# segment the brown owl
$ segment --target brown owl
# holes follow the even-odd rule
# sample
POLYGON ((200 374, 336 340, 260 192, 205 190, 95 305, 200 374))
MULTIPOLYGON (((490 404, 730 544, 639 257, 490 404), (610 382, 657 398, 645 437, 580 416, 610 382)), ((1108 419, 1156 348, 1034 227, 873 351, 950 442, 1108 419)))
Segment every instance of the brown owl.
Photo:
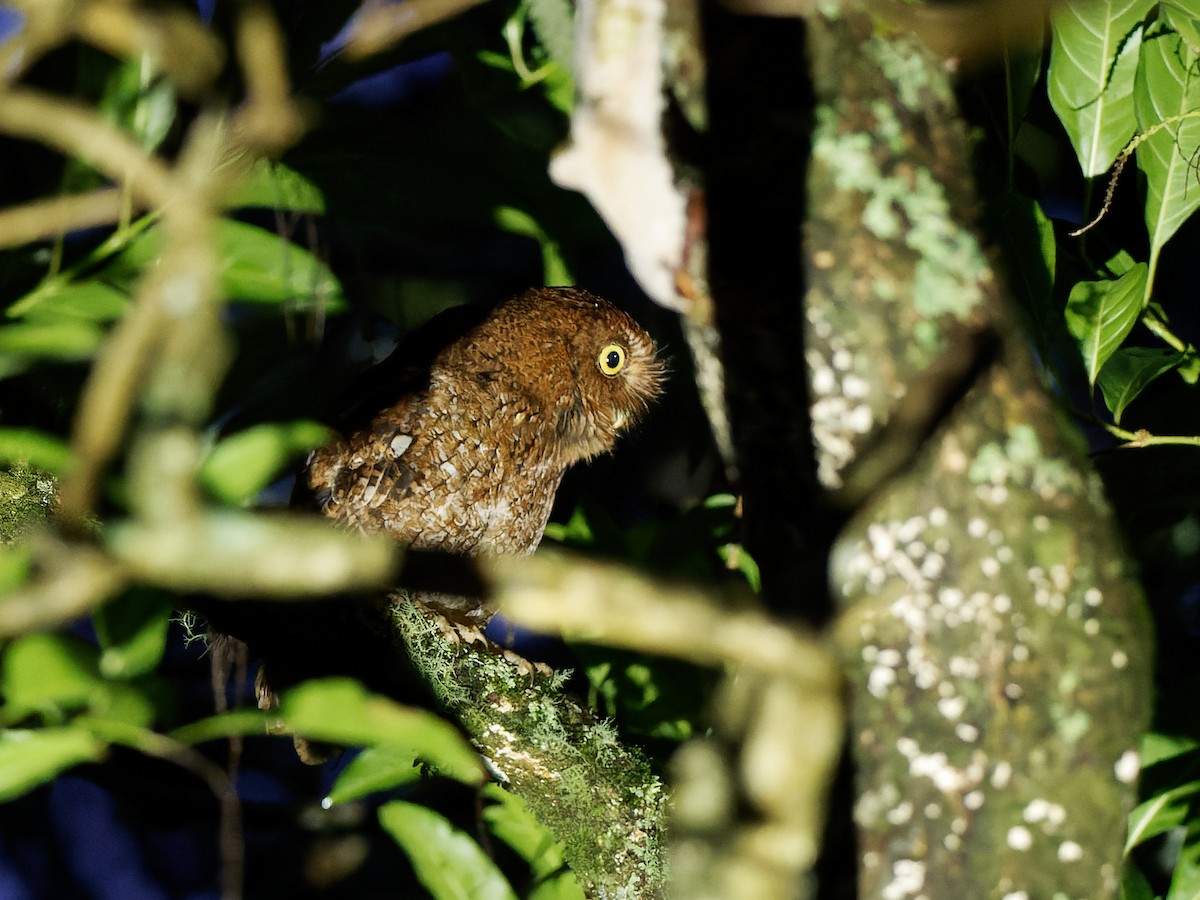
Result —
MULTIPOLYGON (((606 301, 581 289, 545 288, 531 290, 502 303, 425 363, 418 360, 400 382, 399 394, 363 428, 349 432, 310 456, 306 481, 322 511, 345 525, 385 532, 412 548, 464 555, 532 553, 540 541, 560 480, 569 465, 611 450, 618 435, 632 426, 659 392, 666 372, 652 339, 633 319, 606 301)), ((481 611, 457 609, 478 622, 481 611)))

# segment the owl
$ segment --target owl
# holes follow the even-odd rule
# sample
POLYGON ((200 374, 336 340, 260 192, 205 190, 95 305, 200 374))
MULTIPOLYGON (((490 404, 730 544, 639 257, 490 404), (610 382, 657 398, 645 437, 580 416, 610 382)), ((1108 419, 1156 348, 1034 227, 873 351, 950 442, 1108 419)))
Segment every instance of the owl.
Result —
MULTIPOLYGON (((400 371, 387 405, 363 427, 352 430, 311 454, 306 473, 307 485, 321 511, 344 525, 387 534, 409 547, 466 556, 530 554, 539 544, 561 479, 569 465, 611 451, 618 436, 633 426, 660 392, 666 374, 653 340, 631 317, 599 297, 579 289, 545 288, 529 290, 496 306, 460 336, 429 354, 433 358, 392 359, 392 367, 400 371)), ((477 621, 486 618, 486 610, 449 607, 477 621)))

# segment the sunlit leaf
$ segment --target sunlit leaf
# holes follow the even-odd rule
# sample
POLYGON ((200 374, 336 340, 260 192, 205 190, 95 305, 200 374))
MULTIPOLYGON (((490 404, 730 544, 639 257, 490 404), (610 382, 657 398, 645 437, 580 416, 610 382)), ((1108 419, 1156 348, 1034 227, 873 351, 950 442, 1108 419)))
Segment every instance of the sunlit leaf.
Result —
POLYGON ((1079 343, 1090 384, 1094 385, 1101 369, 1127 336, 1140 316, 1147 275, 1146 263, 1139 263, 1118 279, 1078 283, 1071 289, 1065 314, 1068 329, 1079 343))
POLYGON ((384 697, 371 694, 353 679, 330 678, 302 684, 286 692, 281 699, 280 715, 296 733, 314 739, 349 745, 369 747, 381 746, 412 753, 444 775, 472 784, 480 784, 485 778, 477 755, 451 725, 430 712, 402 706, 384 697))
POLYGON ((282 163, 261 159, 256 161, 247 177, 231 193, 226 202, 230 208, 261 207, 302 213, 321 214, 325 213, 325 202, 322 192, 315 184, 293 169, 282 163))
POLYGON ((1160 9, 1166 21, 1175 31, 1179 33, 1194 55, 1200 54, 1200 11, 1191 0, 1160 0, 1160 9))
POLYGON ((75 319, 99 323, 120 319, 130 302, 128 296, 123 292, 105 283, 93 279, 79 282, 52 281, 15 302, 8 310, 8 317, 47 322, 62 319, 75 319))
POLYGON ((154 709, 141 691, 129 684, 109 682, 100 677, 97 648, 64 635, 44 634, 28 634, 15 639, 5 650, 0 663, 0 692, 6 701, 5 714, 10 722, 34 712, 56 713, 85 708, 97 715, 115 721, 137 726, 147 725, 153 720, 154 709))
POLYGON ((516 900, 516 895, 495 864, 469 836, 455 828, 442 816, 424 807, 400 801, 395 801, 380 807, 379 818, 382 826, 397 842, 409 857, 419 880, 436 900, 516 900))
POLYGON ((0 801, 10 800, 55 777, 63 771, 81 763, 99 760, 105 753, 106 745, 84 730, 67 727, 32 730, 0 730, 0 801))
POLYGON ((16 463, 25 463, 37 469, 56 474, 63 472, 70 465, 71 455, 67 443, 56 437, 34 429, 0 427, 0 464, 9 465, 16 463))
MULTIPOLYGON (((312 253, 275 232, 230 219, 220 219, 217 229, 217 247, 220 263, 220 287, 224 296, 232 301, 273 304, 292 301, 304 304, 320 304, 328 311, 338 311, 345 306, 340 284, 326 265, 312 253)), ((153 264, 159 258, 162 248, 162 233, 160 228, 152 228, 131 244, 121 255, 119 264, 122 269, 136 273, 153 264)))
POLYGON ((1120 424, 1123 412, 1128 406, 1151 382, 1177 366, 1186 358, 1186 354, 1178 351, 1135 347, 1117 349, 1100 371, 1097 380, 1106 404, 1116 423, 1120 424))
POLYGON ((103 116, 131 133, 145 149, 151 150, 157 147, 167 135, 174 120, 176 108, 174 87, 166 78, 154 79, 154 68, 144 56, 137 55, 123 62, 110 77, 99 109, 103 116))
POLYGON ((1175 33, 1165 33, 1146 41, 1142 51, 1134 93, 1139 128, 1144 132, 1164 123, 1168 123, 1139 144, 1135 153, 1139 168, 1146 177, 1145 219, 1151 242, 1152 257, 1173 236, 1180 226, 1200 205, 1200 72, 1186 44, 1175 33), (1172 117, 1195 111, 1191 117, 1171 122, 1172 117))
POLYGON ((93 354, 103 338, 103 331, 91 322, 73 319, 62 319, 54 321, 25 321, 0 327, 0 355, 11 355, 62 361, 77 361, 87 359, 93 354))
POLYGON ((1200 793, 1200 781, 1193 781, 1159 793, 1140 804, 1130 813, 1126 846, 1126 852, 1147 840, 1178 826, 1187 820, 1192 802, 1200 793))
POLYGON ((493 834, 517 852, 529 865, 537 885, 530 894, 531 900, 583 900, 584 895, 573 873, 566 869, 562 844, 534 817, 524 799, 503 789, 498 785, 491 784, 484 787, 482 792, 492 803, 483 809, 482 815, 493 834))
POLYGON ((193 744, 236 736, 264 734, 269 718, 266 712, 256 709, 243 708, 233 710, 189 723, 172 731, 169 736, 178 743, 193 744))
POLYGON ((163 595, 148 589, 134 589, 93 612, 93 619, 102 650, 99 660, 99 669, 104 676, 112 678, 130 678, 152 671, 158 664, 165 650, 170 619, 173 611, 172 603, 163 595))
POLYGON ((248 503, 300 456, 328 440, 330 433, 327 428, 315 422, 302 420, 297 422, 264 424, 252 427, 221 440, 205 458, 200 471, 200 481, 214 495, 231 504, 248 503))
POLYGON ((98 669, 98 654, 95 648, 75 639, 60 635, 35 633, 19 637, 6 647, 0 662, 0 690, 10 711, 32 711, 52 706, 72 707, 85 705, 103 688, 98 669))
POLYGON ((381 791, 389 790, 401 785, 418 779, 422 774, 415 753, 402 751, 387 747, 367 748, 352 760, 339 774, 328 796, 331 803, 344 803, 381 791))
POLYGON ((1133 99, 1134 80, 1142 37, 1140 23, 1154 7, 1154 0, 1068 0, 1055 6, 1051 17, 1052 29, 1051 53, 1047 79, 1050 101, 1069 136, 1084 174, 1090 178, 1105 172, 1134 134, 1136 127, 1133 99))

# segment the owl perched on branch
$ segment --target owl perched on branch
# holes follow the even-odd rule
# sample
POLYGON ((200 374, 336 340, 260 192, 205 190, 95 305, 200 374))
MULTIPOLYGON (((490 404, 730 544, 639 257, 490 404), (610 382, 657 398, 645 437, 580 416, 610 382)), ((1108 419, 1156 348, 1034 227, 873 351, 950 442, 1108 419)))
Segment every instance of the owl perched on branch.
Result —
MULTIPOLYGON (((384 365, 400 371, 387 385, 394 393, 364 427, 353 429, 310 456, 306 482, 322 512, 346 525, 386 533, 412 548, 463 555, 532 553, 540 541, 560 481, 569 465, 611 450, 618 435, 637 423, 660 390, 666 372, 652 339, 632 318, 599 297, 578 289, 544 288, 531 290, 499 304, 448 344, 432 340, 421 358, 392 358, 384 365)), ((452 603, 449 611, 476 623, 486 620, 486 612, 452 603)))

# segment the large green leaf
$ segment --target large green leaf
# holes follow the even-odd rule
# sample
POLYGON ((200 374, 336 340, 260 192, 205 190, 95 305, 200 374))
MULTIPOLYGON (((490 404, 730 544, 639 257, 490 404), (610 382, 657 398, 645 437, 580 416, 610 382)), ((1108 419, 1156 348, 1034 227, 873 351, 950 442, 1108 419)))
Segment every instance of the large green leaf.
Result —
MULTIPOLYGON (((220 219, 217 229, 217 247, 220 263, 221 291, 226 298, 233 301, 270 304, 286 302, 321 304, 330 312, 344 308, 344 298, 340 284, 326 265, 313 254, 277 233, 231 219, 220 219)), ((131 276, 154 264, 162 253, 162 233, 160 228, 152 228, 137 239, 121 255, 116 265, 131 276)))
POLYGON ((388 747, 367 748, 353 759, 339 774, 327 798, 330 803, 344 803, 381 791, 390 790, 403 784, 411 782, 422 776, 415 753, 388 747))
POLYGON ((201 465, 200 482, 213 494, 231 504, 244 504, 250 501, 300 455, 324 443, 329 437, 329 430, 316 422, 302 420, 293 422, 264 424, 252 427, 223 439, 209 453, 201 465))
POLYGON ((103 331, 93 323, 75 319, 63 319, 54 321, 24 321, 0 327, 0 356, 28 357, 64 361, 76 361, 90 358, 103 338, 103 331))
POLYGON ((173 611, 172 605, 165 595, 147 588, 139 588, 130 591, 101 607, 93 613, 93 620, 102 650, 99 660, 99 670, 104 676, 112 678, 131 678, 155 670, 165 650, 170 619, 173 611))
POLYGON ((471 784, 481 784, 485 778, 477 755, 451 725, 430 712, 402 706, 384 697, 371 694, 356 681, 344 678, 331 678, 304 683, 286 692, 281 699, 280 715, 297 734, 319 740, 366 747, 384 746, 413 754, 443 774, 471 784))
POLYGON ((311 181, 284 164, 264 159, 255 163, 246 179, 237 185, 226 199, 226 203, 230 208, 251 207, 262 207, 295 212, 321 214, 325 213, 325 201, 320 189, 311 181))
POLYGON ((44 322, 67 319, 101 322, 107 322, 120 318, 129 304, 129 297, 123 292, 95 279, 73 283, 63 278, 48 281, 13 304, 6 314, 11 318, 23 317, 44 322))
POLYGON ((1186 358, 1186 354, 1174 350, 1132 347, 1118 349, 1101 369, 1097 379, 1107 406, 1116 423, 1120 424, 1123 411, 1152 381, 1176 367, 1186 358))
POLYGON ((98 760, 105 754, 106 745, 82 729, 64 727, 32 730, 0 730, 0 801, 8 801, 53 778, 63 771, 80 763, 98 760))
POLYGON ((1137 162, 1146 179, 1145 219, 1150 238, 1152 259, 1186 219, 1200 206, 1200 179, 1197 168, 1200 149, 1200 74, 1197 70, 1197 60, 1177 34, 1164 33, 1145 41, 1137 74, 1135 96, 1138 123, 1143 132, 1169 122, 1140 143, 1136 151, 1137 162), (1177 121, 1169 120, 1190 111, 1196 115, 1177 121))
POLYGON ((1139 263, 1115 280, 1080 282, 1073 287, 1069 295, 1065 316, 1068 328, 1080 345, 1090 384, 1094 385, 1101 369, 1128 335, 1141 314, 1148 269, 1146 263, 1139 263))
POLYGON ((1126 845, 1126 852, 1151 838, 1177 827, 1188 820, 1192 803, 1200 793, 1200 781, 1194 781, 1159 793, 1140 804, 1130 813, 1126 845))
POLYGON ((1051 18, 1053 35, 1048 73, 1048 89, 1051 103, 1069 136, 1084 174, 1092 177, 1107 171, 1136 130, 1133 93, 1141 34, 1140 23, 1155 6, 1154 0, 1067 0, 1056 7, 1051 18))
POLYGON ((1183 845, 1179 851, 1166 900, 1196 900, 1200 895, 1200 821, 1193 815, 1189 819, 1183 845))
POLYGON ((442 816, 422 806, 395 800, 379 809, 379 821, 409 856, 418 878, 436 900, 516 900, 516 895, 496 865, 470 837, 454 827, 442 816))
POLYGON ((0 427, 0 465, 10 465, 16 463, 25 463, 37 469, 56 474, 62 473, 71 464, 71 455, 68 445, 59 438, 34 429, 0 427))
POLYGON ((494 802, 483 809, 482 815, 493 834, 519 853, 529 865, 537 885, 530 894, 531 900, 583 900, 584 895, 573 873, 566 868, 562 844, 536 819, 522 798, 505 790, 498 785, 490 784, 483 789, 484 796, 494 802))

